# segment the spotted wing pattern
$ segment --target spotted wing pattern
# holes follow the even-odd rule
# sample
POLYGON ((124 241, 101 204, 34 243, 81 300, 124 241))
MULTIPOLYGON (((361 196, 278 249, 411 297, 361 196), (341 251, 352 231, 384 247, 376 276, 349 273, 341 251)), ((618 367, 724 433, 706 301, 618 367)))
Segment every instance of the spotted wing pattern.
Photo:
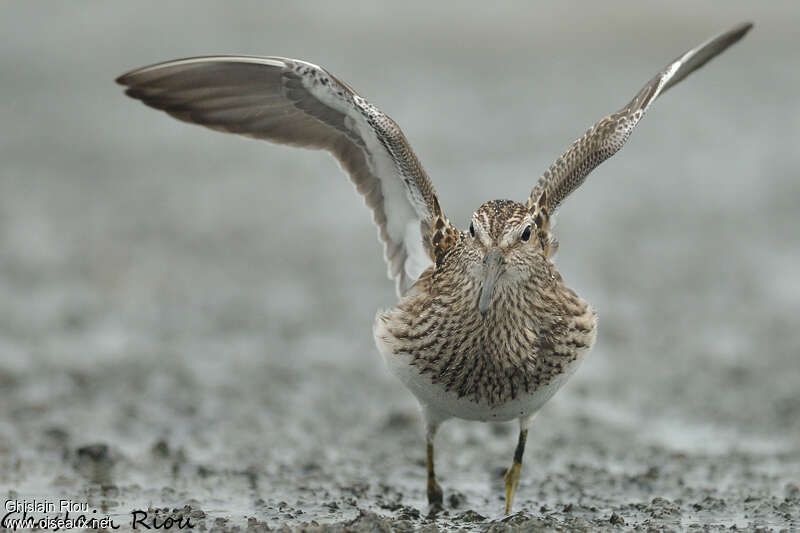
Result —
POLYGON ((180 120, 205 126, 215 130, 301 147, 326 150, 336 157, 371 210, 384 248, 389 277, 396 280, 398 294, 403 294, 435 259, 433 240, 433 224, 446 219, 440 209, 433 186, 402 132, 395 122, 360 96, 350 87, 320 67, 303 61, 276 57, 210 56, 171 61, 134 70, 119 77, 117 82, 128 87, 127 94, 180 120))
POLYGON ((667 90, 743 37, 752 27, 752 23, 743 23, 703 43, 680 56, 649 81, 624 108, 596 123, 545 171, 533 189, 527 205, 529 209, 546 211, 552 214, 564 199, 573 191, 580 186, 591 171, 622 148, 636 125, 644 115, 651 103, 667 90))

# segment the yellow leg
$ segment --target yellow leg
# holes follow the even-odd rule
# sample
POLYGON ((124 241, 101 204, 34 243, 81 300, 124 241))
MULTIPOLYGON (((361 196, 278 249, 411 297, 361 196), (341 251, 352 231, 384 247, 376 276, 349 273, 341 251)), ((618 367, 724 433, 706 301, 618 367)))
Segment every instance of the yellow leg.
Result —
POLYGON ((505 476, 506 497, 505 514, 510 514, 516 490, 518 486, 520 477, 522 462, 527 435, 527 429, 520 429, 519 438, 512 465, 508 470, 505 476))

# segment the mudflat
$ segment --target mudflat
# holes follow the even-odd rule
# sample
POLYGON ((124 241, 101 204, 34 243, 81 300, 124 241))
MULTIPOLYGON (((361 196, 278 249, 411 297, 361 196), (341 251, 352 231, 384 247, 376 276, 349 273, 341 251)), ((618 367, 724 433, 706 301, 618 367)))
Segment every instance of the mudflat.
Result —
POLYGON ((140 2, 131 5, 7 4, 0 8, 0 125, 0 500, 73 501, 129 530, 135 519, 225 531, 306 528, 313 531, 434 530, 506 531, 635 529, 790 530, 800 525, 800 279, 798 118, 800 114, 793 3, 658 6, 550 5, 419 4, 420 10, 349 5, 171 4, 140 2), (530 432, 514 515, 503 517, 503 477, 517 438, 514 424, 445 423, 437 439, 437 472, 445 494, 445 511, 429 517, 425 496, 424 445, 414 398, 385 369, 370 334, 374 313, 395 301, 368 212, 328 155, 247 141, 184 125, 124 97, 112 79, 127 69, 162 60, 211 53, 282 55, 315 61, 346 81, 400 124, 430 175, 452 222, 464 228, 473 210, 490 197, 524 200, 543 169, 594 121, 622 106, 667 61, 704 39, 744 19, 757 24, 747 38, 657 101, 622 152, 596 170, 558 214, 559 271, 600 314, 598 343, 569 383, 542 410, 530 432))

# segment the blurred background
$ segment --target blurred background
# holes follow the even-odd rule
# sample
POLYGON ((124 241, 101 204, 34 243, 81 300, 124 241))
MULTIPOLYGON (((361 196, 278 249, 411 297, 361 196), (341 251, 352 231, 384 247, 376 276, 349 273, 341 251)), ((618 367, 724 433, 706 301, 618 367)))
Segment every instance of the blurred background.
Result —
POLYGON ((559 212, 557 266, 570 286, 595 306, 601 319, 597 345, 572 380, 542 411, 531 431, 516 508, 521 512, 503 526, 655 525, 683 529, 699 523, 720 527, 790 527, 798 525, 800 465, 800 209, 798 6, 794 2, 656 3, 368 3, 150 2, 2 3, 0 16, 0 497, 82 500, 123 522, 133 508, 181 508, 222 528, 287 524, 405 520, 410 524, 481 529, 502 518, 502 473, 512 459, 516 426, 449 422, 438 435, 438 469, 448 511, 433 520, 425 517, 424 448, 414 399, 386 370, 373 344, 371 326, 375 312, 396 302, 369 213, 329 155, 236 138, 180 123, 125 97, 112 79, 129 69, 164 60, 206 54, 282 55, 313 61, 340 77, 399 123, 437 187, 444 210, 462 228, 482 201, 498 198, 524 199, 544 168, 592 123, 626 103, 651 76, 685 50, 743 20, 756 23, 750 35, 657 101, 620 154, 597 169, 559 212))

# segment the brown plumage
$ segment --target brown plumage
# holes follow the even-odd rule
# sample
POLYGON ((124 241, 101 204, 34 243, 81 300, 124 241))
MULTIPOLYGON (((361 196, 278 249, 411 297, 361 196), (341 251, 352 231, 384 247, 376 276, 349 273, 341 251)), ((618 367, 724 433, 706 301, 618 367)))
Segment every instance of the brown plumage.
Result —
POLYGON ((419 400, 426 429, 429 503, 439 506, 444 500, 434 472, 433 438, 441 422, 452 417, 479 420, 520 420, 520 434, 512 465, 506 476, 506 513, 510 511, 519 478, 528 426, 539 409, 568 378, 595 341, 597 317, 593 309, 566 286, 552 261, 558 246, 551 232, 552 217, 560 204, 596 166, 619 150, 652 103, 664 92, 745 35, 752 25, 744 23, 686 52, 651 79, 623 109, 597 122, 546 170, 533 189, 525 205, 507 200, 486 201, 473 215, 468 231, 460 231, 446 218, 430 180, 397 124, 346 84, 318 66, 298 60, 274 57, 218 56, 171 61, 129 72, 116 80, 127 87, 127 94, 179 119, 218 130, 300 147, 328 150, 336 157, 373 213, 391 278, 395 280, 400 301, 395 307, 377 315, 374 325, 375 342, 390 368, 419 400))
MULTIPOLYGON (((448 392, 496 407, 525 394, 530 394, 549 383, 594 342, 596 322, 595 311, 567 287, 539 243, 513 242, 507 254, 507 269, 515 268, 515 281, 497 286, 489 311, 483 316, 477 311, 481 288, 469 271, 469 265, 483 261, 484 247, 466 232, 459 235, 459 242, 450 249, 437 268, 426 273, 396 307, 377 317, 385 326, 385 341, 391 341, 393 355, 410 354, 410 364, 421 374, 448 392)), ((524 226, 534 218, 524 205, 508 201, 493 201, 482 205, 475 215, 493 242, 501 242, 506 228, 524 226)))

